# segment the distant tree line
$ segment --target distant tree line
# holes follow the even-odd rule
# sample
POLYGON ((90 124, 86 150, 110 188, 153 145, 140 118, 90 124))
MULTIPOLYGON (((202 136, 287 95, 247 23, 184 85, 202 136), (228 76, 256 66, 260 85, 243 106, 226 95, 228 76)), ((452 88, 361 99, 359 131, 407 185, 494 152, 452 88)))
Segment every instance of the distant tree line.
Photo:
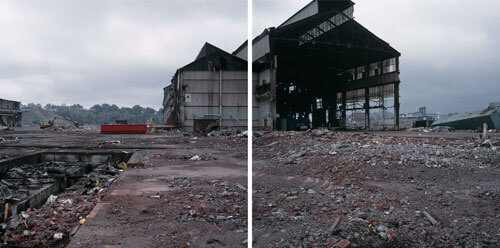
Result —
POLYGON ((22 115, 23 123, 30 123, 37 124, 41 121, 47 121, 53 117, 58 116, 68 117, 72 120, 81 123, 92 125, 97 125, 109 123, 115 123, 116 120, 126 120, 130 123, 144 124, 153 116, 156 124, 160 124, 162 119, 162 108, 158 111, 154 110, 153 108, 136 105, 131 108, 127 107, 119 107, 115 104, 111 105, 106 103, 102 104, 97 104, 88 109, 78 104, 75 104, 70 106, 64 105, 58 105, 48 104, 44 106, 38 104, 30 103, 22 106, 23 111, 22 115))

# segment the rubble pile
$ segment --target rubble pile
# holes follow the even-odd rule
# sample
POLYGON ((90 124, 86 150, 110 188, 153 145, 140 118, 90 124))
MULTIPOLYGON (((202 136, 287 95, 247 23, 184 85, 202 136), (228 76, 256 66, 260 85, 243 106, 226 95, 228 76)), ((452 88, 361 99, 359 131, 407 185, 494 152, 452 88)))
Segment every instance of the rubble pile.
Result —
MULTIPOLYGON (((258 153, 271 159, 271 163, 262 164, 256 163, 257 169, 272 172, 276 169, 281 170, 283 166, 290 167, 297 165, 301 167, 306 164, 327 161, 337 161, 341 165, 366 165, 372 167, 395 165, 402 165, 406 167, 412 167, 421 166, 438 168, 442 167, 449 168, 471 166, 475 167, 494 166, 499 164, 497 148, 500 144, 500 139, 492 140, 468 139, 460 140, 439 138, 388 137, 359 133, 338 133, 326 131, 319 131, 310 133, 290 132, 285 133, 275 132, 256 140, 254 147, 258 153)), ((308 175, 321 175, 320 168, 312 168, 308 175)))
POLYGON ((149 134, 155 134, 172 135, 183 135, 183 132, 179 129, 164 129, 150 128, 149 130, 149 134))
MULTIPOLYGON (((111 203, 106 213, 114 219, 121 225, 144 229, 147 233, 153 231, 154 237, 147 246, 156 247, 215 247, 225 246, 234 247, 230 244, 239 244, 247 238, 247 193, 244 187, 233 182, 224 180, 187 177, 162 177, 155 179, 172 190, 167 191, 141 195, 142 200, 133 204, 124 204, 135 200, 129 197, 118 197, 110 198, 111 203)), ((112 187, 119 187, 123 181, 119 181, 112 187)), ((141 235, 140 230, 133 235, 141 235)))
POLYGON ((114 162, 99 164, 56 162, 46 162, 41 164, 31 165, 25 165, 11 169, 5 174, 0 183, 2 206, 9 202, 12 215, 2 226, 0 233, 4 245, 10 245, 28 247, 65 247, 95 205, 102 197, 111 183, 118 177, 120 170, 116 168, 120 163, 114 162), (67 187, 64 192, 56 196, 51 195, 40 208, 29 208, 25 211, 16 212, 16 204, 22 202, 37 193, 42 189, 55 183, 62 183, 67 187))
MULTIPOLYGON (((4 229, 0 229, 0 237, 4 237, 6 247, 64 247, 68 242, 75 247, 124 246, 171 247, 231 247, 246 246, 247 231, 247 204, 246 183, 247 139, 236 135, 215 137, 198 136, 177 131, 167 133, 144 135, 103 135, 95 133, 77 132, 66 132, 53 135, 38 131, 30 133, 20 133, 19 147, 10 147, 2 152, 11 151, 19 156, 34 153, 30 149, 42 151, 54 146, 65 151, 73 149, 79 154, 82 148, 89 151, 107 149, 118 151, 129 151, 133 153, 125 167, 129 168, 108 188, 105 183, 119 175, 111 175, 119 172, 117 164, 106 164, 95 166, 91 173, 75 177, 75 182, 64 193, 56 194, 45 205, 20 210, 10 218, 17 218, 19 222, 8 220, 4 229)), ((61 179, 53 178, 55 187, 65 180, 72 180, 73 172, 64 170, 54 174, 61 175, 61 179)), ((71 164, 38 164, 43 172, 47 172, 43 168, 53 167, 58 170, 71 164)), ((58 158, 73 158, 73 155, 65 156, 63 152, 58 158)), ((84 168, 86 164, 73 164, 84 168)), ((46 176, 41 176, 51 178, 48 172, 46 176)))
POLYGON ((230 128, 219 128, 221 129, 214 130, 208 133, 207 136, 211 137, 228 136, 232 136, 237 135, 242 133, 242 131, 238 129, 230 128))
POLYGON ((433 132, 450 132, 455 131, 455 129, 451 127, 443 126, 437 126, 435 127, 424 127, 412 128, 405 130, 408 132, 426 132, 424 133, 433 132))
POLYGON ((3 136, 5 137, 0 137, 0 143, 4 143, 5 141, 5 143, 15 141, 22 139, 22 137, 8 136, 3 136))
POLYGON ((49 127, 42 129, 41 129, 43 133, 96 133, 100 132, 100 127, 98 126, 80 126, 78 127, 70 125, 56 125, 49 127))
POLYGON ((254 227, 257 247, 330 247, 348 242, 351 247, 447 247, 455 246, 472 247, 499 247, 500 239, 497 228, 500 223, 500 178, 497 173, 500 166, 499 138, 491 138, 487 146, 483 140, 472 138, 461 139, 442 137, 427 138, 398 135, 382 136, 370 133, 341 133, 322 130, 314 130, 309 132, 272 132, 254 140, 254 170, 256 174, 254 190, 254 227))
POLYGON ((78 130, 80 129, 74 126, 73 126, 53 125, 55 126, 48 127, 44 129, 45 131, 62 132, 73 132, 78 130))
POLYGON ((171 186, 180 189, 172 193, 168 198, 169 204, 175 205, 179 211, 176 210, 175 219, 182 222, 200 222, 213 224, 217 228, 228 225, 230 230, 238 229, 240 233, 246 233, 246 219, 247 215, 246 206, 246 190, 238 187, 233 183, 217 180, 205 181, 207 180, 191 180, 188 178, 178 178, 170 180, 171 186), (204 190, 201 188, 207 188, 204 190))

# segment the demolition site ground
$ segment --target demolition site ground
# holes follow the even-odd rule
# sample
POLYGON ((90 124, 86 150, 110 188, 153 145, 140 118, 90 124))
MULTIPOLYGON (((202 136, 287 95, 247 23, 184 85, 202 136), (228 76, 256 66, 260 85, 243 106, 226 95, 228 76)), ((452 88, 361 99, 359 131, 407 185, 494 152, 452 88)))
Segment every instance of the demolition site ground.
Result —
MULTIPOLYGON (((300 132, 255 132, 254 143, 253 229, 254 247, 500 247, 500 133, 492 132, 487 140, 481 138, 479 133, 442 130, 432 131, 423 129, 418 132, 338 132, 323 130, 300 132)), ((199 137, 175 131, 142 135, 102 135, 96 130, 56 130, 21 130, 0 133, 1 197, 1 212, 9 212, 0 228, 2 247, 247 247, 247 241, 247 137, 230 132, 214 132, 208 137, 199 137)))
POLYGON ((315 130, 307 132, 270 132, 254 139, 254 168, 253 207, 254 247, 500 247, 500 138, 498 133, 491 133, 488 141, 482 140, 479 133, 455 132, 379 132, 337 132, 315 130))
POLYGON ((0 133, 0 162, 2 166, 1 196, 3 203, 0 209, 9 213, 0 230, 2 240, 0 247, 223 247, 245 247, 247 234, 247 138, 243 136, 215 137, 198 137, 175 131, 144 135, 102 135, 96 130, 25 130, 19 129, 15 131, 0 133))

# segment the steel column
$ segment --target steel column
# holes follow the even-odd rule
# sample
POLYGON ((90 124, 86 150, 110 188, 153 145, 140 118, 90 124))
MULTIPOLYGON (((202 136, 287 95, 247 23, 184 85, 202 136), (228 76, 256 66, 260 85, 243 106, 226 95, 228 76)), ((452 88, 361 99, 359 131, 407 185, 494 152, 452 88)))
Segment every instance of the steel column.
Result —
POLYGON ((346 114, 346 107, 347 109, 346 102, 346 91, 342 91, 342 122, 341 124, 342 128, 346 128, 347 127, 346 114))
POLYGON ((365 129, 370 129, 370 105, 369 88, 365 88, 365 101, 364 105, 365 113, 365 129))
POLYGON ((395 82, 394 85, 394 101, 395 119, 395 127, 398 131, 400 127, 399 122, 400 105, 399 98, 399 86, 400 82, 395 82))

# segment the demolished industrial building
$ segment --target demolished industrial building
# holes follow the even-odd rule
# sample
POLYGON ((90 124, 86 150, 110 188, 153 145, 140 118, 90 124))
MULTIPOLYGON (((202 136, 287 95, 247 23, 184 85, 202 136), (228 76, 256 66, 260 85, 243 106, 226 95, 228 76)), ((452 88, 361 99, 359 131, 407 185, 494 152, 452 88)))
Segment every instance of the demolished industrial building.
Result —
POLYGON ((0 100, 0 127, 3 128, 20 127, 21 125, 22 117, 21 104, 20 102, 1 99, 0 100))
MULTIPOLYGON (((399 128, 399 61, 400 53, 354 20, 354 2, 348 1, 314 0, 276 28, 269 28, 253 40, 253 82, 254 88, 253 127, 259 129, 289 130, 324 127, 347 127, 348 114, 356 115, 360 111, 364 111, 364 128, 370 128, 370 111, 379 110, 383 112, 393 107, 393 122, 395 128, 399 128)), ((163 103, 165 123, 193 131, 202 131, 213 126, 240 127, 246 128, 246 81, 247 77, 246 66, 248 42, 244 42, 232 55, 208 43, 203 47, 195 61, 178 70, 173 78, 171 85, 164 88, 164 99, 163 103)))
POLYGON ((169 86, 164 88, 164 99, 163 103, 165 124, 175 126, 187 131, 202 132, 219 126, 247 129, 247 62, 243 59, 236 57, 209 43, 205 43, 195 60, 191 63, 177 70, 169 86))
MULTIPOLYGON (((283 130, 292 130, 301 127, 346 127, 348 113, 356 114, 359 109, 365 112, 365 128, 370 127, 370 111, 377 109, 384 111, 389 108, 394 108, 394 127, 399 128, 399 61, 400 53, 360 24, 354 20, 354 2, 348 1, 314 0, 276 28, 269 28, 253 40, 253 81, 255 94, 253 110, 254 117, 254 126, 283 130), (312 125, 308 124, 310 119, 312 125)), ((243 59, 247 59, 247 43, 244 43, 234 54, 243 59)))

